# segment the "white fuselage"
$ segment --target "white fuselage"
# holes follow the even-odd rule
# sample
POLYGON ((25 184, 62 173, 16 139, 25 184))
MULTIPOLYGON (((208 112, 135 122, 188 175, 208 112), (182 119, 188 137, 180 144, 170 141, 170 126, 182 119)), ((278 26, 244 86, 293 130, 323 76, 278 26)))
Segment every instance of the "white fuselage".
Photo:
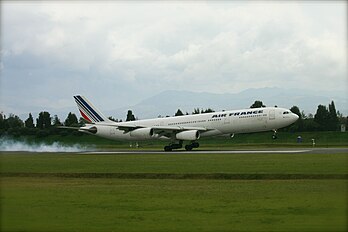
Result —
POLYGON ((242 133, 258 132, 276 130, 280 128, 285 127, 293 123, 298 119, 297 115, 284 108, 270 107, 264 108, 256 108, 209 113, 190 115, 171 117, 150 119, 116 123, 103 123, 89 124, 83 127, 81 131, 87 132, 88 128, 96 127, 95 135, 114 140, 131 140, 136 141, 152 139, 175 139, 160 133, 150 137, 134 136, 131 133, 118 128, 125 126, 132 126, 142 128, 172 127, 183 128, 201 128, 206 130, 200 130, 200 137, 227 135, 242 133))

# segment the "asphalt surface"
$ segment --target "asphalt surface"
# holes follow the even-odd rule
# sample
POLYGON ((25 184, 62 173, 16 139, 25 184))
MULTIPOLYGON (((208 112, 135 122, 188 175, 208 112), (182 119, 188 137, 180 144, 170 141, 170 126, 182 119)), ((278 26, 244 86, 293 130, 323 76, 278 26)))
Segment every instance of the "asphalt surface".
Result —
POLYGON ((139 149, 129 150, 122 150, 100 151, 94 151, 82 152, 79 154, 244 154, 242 153, 249 154, 278 154, 283 153, 287 154, 294 153, 319 153, 323 154, 336 153, 344 153, 348 154, 348 148, 304 148, 300 149, 296 148, 280 148, 276 149, 272 148, 270 149, 252 149, 230 150, 217 150, 219 151, 211 150, 191 150, 193 151, 177 150, 169 152, 154 150, 143 150, 139 149))

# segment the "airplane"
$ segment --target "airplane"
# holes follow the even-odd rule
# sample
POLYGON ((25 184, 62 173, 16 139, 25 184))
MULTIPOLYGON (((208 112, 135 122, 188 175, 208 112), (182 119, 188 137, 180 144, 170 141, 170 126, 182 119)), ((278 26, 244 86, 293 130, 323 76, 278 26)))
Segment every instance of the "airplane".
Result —
POLYGON ((300 117, 287 109, 275 107, 252 108, 246 109, 225 111, 209 113, 160 118, 133 121, 119 122, 112 121, 106 117, 85 97, 77 94, 74 98, 82 117, 88 122, 84 126, 75 128, 67 127, 61 127, 64 128, 77 129, 78 131, 102 137, 113 140, 134 141, 157 140, 165 140, 170 141, 169 145, 164 147, 164 151, 171 151, 175 149, 182 149, 184 141, 189 143, 185 146, 185 150, 189 151, 199 147, 198 139, 204 137, 227 135, 233 137, 233 134, 269 131, 274 131, 273 138, 276 138, 276 133, 277 129, 290 125, 296 121, 300 117))

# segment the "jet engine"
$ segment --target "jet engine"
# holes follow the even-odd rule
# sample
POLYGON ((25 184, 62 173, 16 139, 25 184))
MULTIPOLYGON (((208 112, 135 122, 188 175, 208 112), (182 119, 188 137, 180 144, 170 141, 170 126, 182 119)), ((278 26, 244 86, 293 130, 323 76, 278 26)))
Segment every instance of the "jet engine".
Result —
POLYGON ((81 132, 84 132, 93 134, 97 134, 98 130, 97 127, 93 126, 91 127, 87 128, 89 127, 82 127, 78 130, 81 132))
POLYGON ((190 130, 186 131, 180 132, 176 134, 176 139, 181 140, 186 140, 191 141, 198 140, 200 137, 200 132, 197 130, 190 130))
POLYGON ((152 138, 154 134, 154 130, 151 128, 138 128, 140 129, 136 129, 130 132, 130 136, 133 137, 135 137, 141 139, 147 139, 152 138))

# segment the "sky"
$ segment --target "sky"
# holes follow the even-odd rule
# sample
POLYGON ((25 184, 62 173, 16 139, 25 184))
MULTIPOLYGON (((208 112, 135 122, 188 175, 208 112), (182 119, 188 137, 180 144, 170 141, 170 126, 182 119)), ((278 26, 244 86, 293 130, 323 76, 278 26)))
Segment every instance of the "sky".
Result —
POLYGON ((76 94, 82 94, 92 99, 100 109, 112 109, 132 105, 166 90, 184 90, 196 92, 225 93, 235 93, 252 88, 277 87, 324 91, 347 91, 347 5, 346 1, 170 1, 36 1, 1 1, 1 13, 0 112, 20 114, 36 111, 61 111, 75 106, 72 96, 76 94))

